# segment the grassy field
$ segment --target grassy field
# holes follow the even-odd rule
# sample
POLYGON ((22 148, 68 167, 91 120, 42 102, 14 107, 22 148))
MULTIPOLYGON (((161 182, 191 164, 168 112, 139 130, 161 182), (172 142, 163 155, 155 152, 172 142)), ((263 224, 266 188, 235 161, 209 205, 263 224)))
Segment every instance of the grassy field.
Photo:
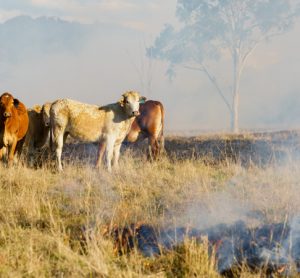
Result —
MULTIPOLYGON (((278 165, 270 165, 262 168, 254 165, 246 168, 240 164, 225 160, 219 163, 210 164, 201 159, 170 159, 166 158, 154 163, 147 162, 143 156, 136 156, 128 149, 121 157, 120 169, 111 174, 104 170, 97 171, 91 165, 74 161, 65 165, 64 173, 55 173, 51 167, 46 165, 42 168, 32 169, 21 165, 8 169, 4 165, 0 165, 0 277, 7 277, 206 277, 218 277, 215 260, 209 253, 208 243, 204 239, 200 245, 191 239, 184 240, 173 250, 156 257, 145 258, 137 250, 122 256, 117 255, 113 239, 104 232, 115 226, 122 226, 133 223, 146 223, 154 226, 171 228, 181 226, 204 228, 221 223, 231 223, 241 219, 253 226, 263 223, 273 223, 285 221, 299 212, 300 204, 299 184, 300 180, 300 164, 295 162, 278 165)), ((263 271, 252 274, 246 269, 241 272, 241 277, 262 277, 263 271)))

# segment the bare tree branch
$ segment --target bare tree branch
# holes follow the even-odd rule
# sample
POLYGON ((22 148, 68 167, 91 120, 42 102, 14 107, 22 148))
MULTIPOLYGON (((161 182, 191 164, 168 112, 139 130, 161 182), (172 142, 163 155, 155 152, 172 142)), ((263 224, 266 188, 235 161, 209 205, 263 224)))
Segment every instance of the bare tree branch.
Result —
POLYGON ((205 73, 215 88, 216 88, 217 92, 220 96, 226 105, 230 112, 231 114, 232 112, 232 108, 222 91, 215 77, 210 73, 205 65, 201 64, 201 67, 195 67, 186 65, 182 66, 187 69, 199 71, 201 71, 205 73))
POLYGON ((248 58, 251 54, 256 49, 259 44, 268 39, 278 36, 282 34, 282 32, 275 32, 263 37, 262 37, 256 41, 254 41, 252 46, 250 47, 249 48, 246 52, 242 57, 242 61, 240 71, 242 72, 243 69, 245 65, 248 58))

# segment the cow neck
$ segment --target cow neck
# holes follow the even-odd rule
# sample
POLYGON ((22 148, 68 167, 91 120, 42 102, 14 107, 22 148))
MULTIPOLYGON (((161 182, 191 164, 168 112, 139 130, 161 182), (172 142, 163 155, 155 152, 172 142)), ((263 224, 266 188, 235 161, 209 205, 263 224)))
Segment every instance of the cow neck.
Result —
MULTIPOLYGON (((10 129, 12 126, 15 127, 16 127, 16 119, 18 119, 17 114, 18 113, 14 110, 13 109, 11 117, 7 117, 7 118, 3 116, 3 113, 1 113, 1 126, 2 130, 4 128, 5 131, 10 129)), ((17 131, 19 130, 19 126, 18 125, 17 131)))
POLYGON ((120 106, 120 104, 118 103, 116 103, 120 112, 122 113, 122 119, 126 121, 127 120, 131 118, 126 112, 124 107, 120 106))
POLYGON ((129 116, 126 112, 124 108, 121 110, 123 110, 124 118, 125 121, 129 121, 132 125, 132 123, 136 117, 137 116, 129 116))

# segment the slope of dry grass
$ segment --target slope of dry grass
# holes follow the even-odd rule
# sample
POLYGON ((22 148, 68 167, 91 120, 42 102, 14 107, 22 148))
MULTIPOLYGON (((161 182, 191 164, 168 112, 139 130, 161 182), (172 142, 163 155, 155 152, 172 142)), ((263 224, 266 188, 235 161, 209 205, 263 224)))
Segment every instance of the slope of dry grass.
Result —
MULTIPOLYGON (((215 263, 208 255, 208 247, 206 243, 198 244, 192 240, 186 240, 173 251, 156 258, 146 258, 135 252, 128 256, 118 256, 115 252, 112 240, 103 236, 103 231, 109 226, 143 222, 158 226, 173 227, 180 225, 188 225, 202 228, 222 222, 230 223, 241 218, 247 219, 255 226, 257 221, 270 222, 284 221, 293 214, 299 211, 300 205, 298 192, 300 176, 300 165, 291 165, 261 169, 256 167, 245 169, 239 165, 227 163, 211 166, 197 160, 170 161, 166 159, 152 164, 147 162, 142 158, 135 158, 128 152, 121 158, 120 169, 111 174, 104 170, 99 172, 89 165, 67 164, 64 173, 57 174, 47 167, 35 170, 20 165, 10 169, 0 166, 0 275, 14 277, 28 276, 33 277, 53 276, 62 277, 190 277, 217 277, 215 263), (259 218, 249 219, 249 212, 259 212, 259 218)), ((245 270, 244 277, 248 277, 249 273, 245 270)))

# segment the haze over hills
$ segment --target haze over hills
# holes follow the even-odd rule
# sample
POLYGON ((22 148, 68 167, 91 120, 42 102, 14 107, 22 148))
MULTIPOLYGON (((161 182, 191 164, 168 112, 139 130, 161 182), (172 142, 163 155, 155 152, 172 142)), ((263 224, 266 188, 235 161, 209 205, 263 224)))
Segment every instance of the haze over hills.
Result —
MULTIPOLYGON (((0 35, 1 45, 0 45, 2 60, 11 63, 18 63, 27 58, 32 58, 32 55, 37 56, 65 52, 77 52, 83 49, 86 43, 95 36, 108 35, 113 33, 124 32, 126 29, 119 26, 99 24, 83 24, 76 22, 71 22, 63 20, 57 17, 39 17, 34 19, 29 16, 22 15, 13 18, 1 24, 0 25, 0 35)), ((126 33, 131 33, 128 28, 126 33)))
MULTIPOLYGON (((104 103, 112 100, 111 94, 107 94, 102 88, 107 87, 106 82, 111 82, 110 78, 104 77, 110 66, 113 70, 116 64, 124 64, 124 57, 129 64, 128 55, 124 51, 129 49, 132 41, 136 44, 140 35, 138 31, 112 24, 85 24, 66 21, 56 17, 39 17, 35 19, 28 16, 18 16, 0 24, 0 63, 1 73, 0 78, 2 90, 9 90, 22 96, 29 105, 40 103, 62 97, 76 98, 88 102, 94 101, 104 103), (86 89, 82 95, 82 88, 86 89)), ((114 96, 119 98, 123 88, 117 89, 114 96)), ((116 75, 112 78, 120 78, 116 68, 116 75)))
POLYGON ((11 19, 0 25, 0 36, 2 57, 9 62, 19 62, 27 57, 31 55, 46 55, 53 52, 64 51, 75 51, 82 47, 83 42, 89 34, 89 27, 78 23, 72 23, 60 20, 59 18, 50 18, 42 17, 34 19, 28 16, 18 16, 18 17, 11 19))

